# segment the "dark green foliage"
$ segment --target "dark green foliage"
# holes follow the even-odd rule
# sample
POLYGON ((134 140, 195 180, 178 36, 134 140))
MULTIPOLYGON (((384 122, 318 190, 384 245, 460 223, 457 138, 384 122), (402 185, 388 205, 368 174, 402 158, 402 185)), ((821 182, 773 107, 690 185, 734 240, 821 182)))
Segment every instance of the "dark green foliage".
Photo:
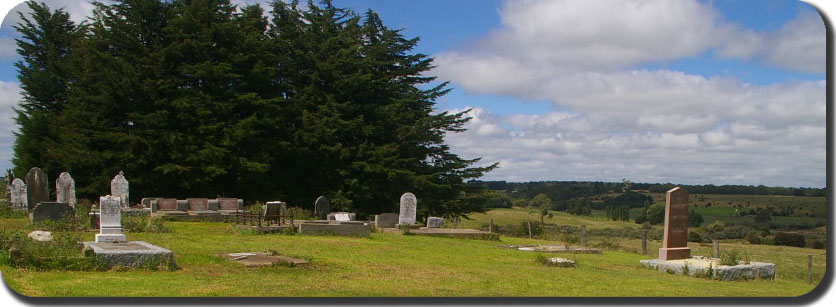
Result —
POLYGON ((813 243, 812 248, 817 249, 824 249, 825 247, 825 243, 820 240, 815 240, 813 243))
POLYGON ((640 193, 632 191, 629 191, 614 198, 609 198, 604 200, 603 205, 605 207, 626 205, 630 208, 640 208, 648 204, 652 203, 653 199, 650 195, 644 193, 640 193))
POLYGON ((591 215, 591 203, 586 199, 573 199, 568 201, 568 206, 566 210, 567 213, 575 215, 587 216, 591 215))
POLYGON ((692 207, 689 208, 688 217, 688 226, 693 227, 698 227, 702 224, 704 220, 702 215, 696 212, 692 207))
POLYGON ((689 231, 688 233, 687 240, 689 242, 703 243, 703 239, 700 233, 693 231, 689 231))
MULTIPOLYGON (((539 193, 544 193, 557 201, 570 199, 576 197, 584 197, 624 190, 624 182, 587 182, 567 181, 559 182, 555 181, 519 183, 500 181, 481 181, 475 180, 470 182, 471 185, 483 187, 494 190, 518 191, 521 197, 531 197, 539 193)), ((692 185, 665 183, 630 183, 633 190, 644 190, 657 193, 664 193, 674 187, 679 186, 689 191, 692 195, 699 194, 732 194, 755 195, 776 195, 822 197, 826 196, 826 188, 799 188, 733 185, 692 185)))
POLYGON ((18 172, 37 165, 49 172, 70 171, 76 180, 79 198, 99 196, 116 172, 125 171, 135 200, 150 195, 182 198, 228 196, 261 201, 280 199, 292 205, 308 208, 319 194, 328 196, 334 209, 356 212, 361 215, 396 211, 400 195, 408 190, 419 196, 419 219, 430 215, 450 218, 483 211, 486 206, 507 205, 511 201, 482 194, 480 188, 465 185, 465 180, 477 178, 497 166, 473 167, 480 159, 464 159, 452 153, 444 141, 445 134, 461 132, 468 119, 465 113, 435 113, 435 100, 449 92, 447 85, 426 74, 432 67, 432 58, 412 51, 419 42, 383 25, 377 14, 370 10, 361 16, 326 2, 304 6, 278 1, 271 4, 270 21, 262 15, 265 10, 256 4, 238 7, 225 0, 123 0, 108 4, 96 3, 94 18, 82 28, 70 23, 65 13, 38 6, 32 22, 18 29, 25 35, 18 45, 31 45, 30 50, 49 52, 46 76, 34 73, 42 61, 40 53, 25 54, 18 66, 25 94, 17 120, 21 127, 15 149, 15 167, 18 172), (55 33, 38 30, 57 27, 55 33))
POLYGON ((774 238, 774 245, 779 245, 801 247, 805 247, 806 243, 805 236, 802 234, 797 233, 777 232, 774 238))
POLYGON ((767 223, 772 220, 772 214, 770 209, 758 208, 756 214, 755 218, 755 222, 760 223, 767 223))
POLYGON ((96 271, 103 270, 107 267, 94 257, 84 256, 81 251, 81 238, 74 234, 62 233, 54 235, 54 240, 50 242, 36 242, 27 237, 24 232, 0 229, 0 265, 6 265, 12 267, 32 269, 37 271, 54 270, 81 271, 96 271), (8 252, 10 248, 15 252, 8 252))
POLYGON ((750 231, 744 238, 748 243, 753 244, 760 244, 762 243, 762 239, 758 232, 754 231, 750 231))
POLYGON ((607 217, 613 220, 618 221, 629 221, 629 206, 626 204, 622 204, 620 205, 614 205, 606 207, 607 209, 607 217))
POLYGON ((647 221, 651 224, 655 225, 664 223, 665 213, 665 203, 656 203, 649 206, 647 210, 647 221))
POLYGON ((726 251, 720 253, 720 258, 719 265, 733 266, 743 263, 744 257, 739 250, 730 250, 726 251))

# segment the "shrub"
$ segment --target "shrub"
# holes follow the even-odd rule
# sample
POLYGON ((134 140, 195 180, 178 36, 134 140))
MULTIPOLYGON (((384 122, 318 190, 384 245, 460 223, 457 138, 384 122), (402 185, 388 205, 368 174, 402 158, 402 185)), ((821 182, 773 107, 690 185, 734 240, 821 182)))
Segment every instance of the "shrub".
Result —
POLYGON ((762 239, 758 234, 758 232, 752 231, 745 236, 745 239, 748 243, 753 244, 760 244, 762 243, 762 239))
POLYGON ((774 241, 774 245, 792 246, 799 247, 805 247, 806 243, 804 235, 795 233, 778 232, 775 236, 774 241))
POLYGON ((721 252, 719 264, 724 265, 731 266, 738 265, 743 259, 743 258, 740 252, 736 250, 731 250, 729 251, 721 252))
POLYGON ((23 232, 0 230, 0 247, 3 251, 10 250, 9 252, 0 252, 0 264, 12 267, 32 269, 37 271, 56 270, 87 271, 95 271, 102 270, 107 267, 94 257, 86 257, 81 254, 81 239, 78 235, 64 233, 56 235, 53 241, 47 242, 35 242, 27 237, 23 232), (12 253, 11 249, 17 250, 12 253))
POLYGON ((699 233, 694 231, 689 231, 688 234, 687 238, 688 242, 692 242, 701 243, 703 242, 703 238, 702 237, 699 233))
POLYGON ((813 244, 812 248, 817 249, 824 249, 825 247, 824 243, 820 240, 815 240, 813 243, 813 244))

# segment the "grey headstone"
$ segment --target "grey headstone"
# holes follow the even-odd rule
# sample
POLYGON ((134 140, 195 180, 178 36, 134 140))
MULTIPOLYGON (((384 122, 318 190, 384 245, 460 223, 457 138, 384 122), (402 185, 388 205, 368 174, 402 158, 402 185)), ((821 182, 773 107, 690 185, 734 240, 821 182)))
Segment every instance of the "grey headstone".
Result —
POLYGON ((326 219, 327 216, 330 212, 330 201, 324 196, 320 196, 315 200, 314 209, 314 213, 317 217, 319 219, 326 219))
POLYGON ((398 224, 401 225, 415 225, 416 221, 417 199, 414 194, 408 192, 403 194, 400 198, 400 208, 398 224))
POLYGON ((10 201, 11 205, 14 210, 28 210, 27 187, 25 183, 19 178, 15 178, 12 182, 10 190, 10 201))
POLYGON ((124 176, 124 174, 121 170, 111 181, 111 196, 120 198, 123 207, 130 207, 129 190, 129 183, 124 176))
POLYGON ((39 222, 48 221, 58 222, 65 219, 71 219, 74 215, 74 209, 66 203, 48 202, 41 202, 34 207, 30 216, 32 224, 41 223, 39 222))
POLYGON ((439 217, 428 217, 427 222, 427 227, 430 228, 442 228, 443 226, 443 218, 439 217))
POLYGON ((56 190, 57 202, 67 203, 74 208, 76 203, 75 182, 68 172, 62 172, 56 180, 56 190))
POLYGON ((100 233, 95 235, 95 242, 126 242, 126 238, 122 233, 121 223, 122 207, 120 198, 114 196, 108 195, 100 197, 100 233))
POLYGON ((35 206, 41 202, 49 202, 50 198, 49 195, 48 186, 49 182, 46 174, 38 167, 32 167, 25 177, 25 181, 27 188, 27 203, 30 204, 30 208, 35 206))
POLYGON ((375 216, 375 228, 395 228, 398 222, 398 214, 390 213, 383 213, 375 216))
POLYGON ((265 204, 264 215, 266 217, 276 218, 284 213, 286 209, 286 203, 279 201, 270 201, 265 204))

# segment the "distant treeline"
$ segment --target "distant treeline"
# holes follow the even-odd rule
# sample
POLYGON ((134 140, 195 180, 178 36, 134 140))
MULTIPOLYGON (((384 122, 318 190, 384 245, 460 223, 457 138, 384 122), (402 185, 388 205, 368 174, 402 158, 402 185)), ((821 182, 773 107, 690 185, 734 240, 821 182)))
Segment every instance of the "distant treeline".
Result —
POLYGON ((545 194, 555 201, 565 200, 615 192, 621 192, 628 188, 634 190, 646 190, 650 192, 663 193, 672 188, 677 186, 685 188, 691 194, 727 194, 762 195, 809 196, 822 197, 826 196, 826 188, 798 188, 757 186, 735 185, 689 185, 666 183, 632 183, 628 181, 622 182, 598 182, 564 181, 515 182, 497 181, 486 181, 472 180, 467 183, 475 187, 480 187, 492 190, 503 190, 508 191, 512 198, 523 198, 530 199, 539 194, 545 194))

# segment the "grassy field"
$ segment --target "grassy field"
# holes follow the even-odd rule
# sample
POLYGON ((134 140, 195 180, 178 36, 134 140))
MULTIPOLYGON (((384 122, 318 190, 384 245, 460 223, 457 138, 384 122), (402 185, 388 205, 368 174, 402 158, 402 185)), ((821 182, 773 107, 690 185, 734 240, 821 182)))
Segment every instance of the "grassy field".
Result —
MULTIPOLYGON (((608 250, 600 255, 577 255, 578 267, 571 269, 547 267, 536 262, 537 253, 513 250, 499 247, 508 244, 553 244, 557 242, 532 239, 502 237, 501 242, 374 233, 370 238, 287 235, 250 235, 232 231, 228 223, 166 223, 174 232, 127 234, 129 240, 143 240, 172 250, 180 269, 172 272, 139 270, 98 272, 37 271, 0 267, 5 280, 15 291, 28 296, 343 296, 701 296, 797 296, 812 290, 815 285, 806 284, 799 276, 782 274, 796 269, 794 263, 804 253, 816 253, 815 270, 823 273, 824 251, 766 246, 748 249, 753 260, 777 262, 779 275, 777 279, 740 282, 725 282, 666 274, 640 267, 637 262, 654 256, 608 250), (311 268, 274 267, 249 269, 223 259, 219 255, 224 253, 275 250, 281 254, 309 259, 312 263, 311 268)), ((0 228, 29 230, 25 220, 0 219, 0 228)), ((92 240, 94 232, 83 233, 84 239, 92 240)), ((696 245, 694 254, 700 254, 704 248, 696 245)), ((626 240, 618 243, 627 246, 636 244, 626 240)), ((650 246, 651 251, 658 247, 658 241, 650 246)), ((601 221, 602 226, 612 222, 601 221)))

